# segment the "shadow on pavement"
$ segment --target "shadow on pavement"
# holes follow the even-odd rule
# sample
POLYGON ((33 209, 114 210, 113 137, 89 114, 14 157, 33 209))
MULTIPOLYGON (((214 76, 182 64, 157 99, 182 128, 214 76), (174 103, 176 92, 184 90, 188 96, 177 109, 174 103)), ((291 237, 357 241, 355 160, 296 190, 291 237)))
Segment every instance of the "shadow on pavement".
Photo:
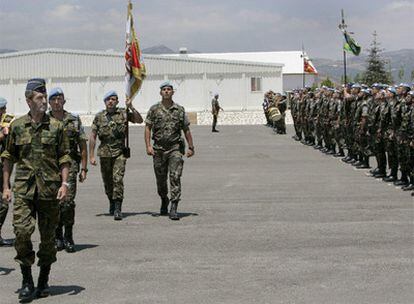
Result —
POLYGON ((50 287, 51 296, 64 295, 64 294, 71 295, 76 295, 80 293, 85 290, 85 288, 80 286, 75 285, 59 286, 55 286, 55 285, 50 287))
POLYGON ((0 275, 4 275, 2 276, 10 274, 10 273, 16 269, 12 268, 8 268, 0 267, 0 275))
POLYGON ((100 245, 90 244, 76 244, 75 246, 76 252, 77 252, 88 249, 94 248, 99 246, 100 245))

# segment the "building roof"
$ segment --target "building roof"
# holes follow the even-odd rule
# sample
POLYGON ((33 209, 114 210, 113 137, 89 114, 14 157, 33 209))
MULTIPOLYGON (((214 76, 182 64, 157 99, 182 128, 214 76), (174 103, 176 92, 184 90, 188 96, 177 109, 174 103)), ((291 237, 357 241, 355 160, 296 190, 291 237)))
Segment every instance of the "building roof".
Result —
MULTIPOLYGON (((27 79, 33 77, 55 78, 66 77, 117 77, 125 74, 124 61, 124 53, 109 51, 94 51, 59 49, 42 49, 0 54, 0 80, 15 79, 27 79)), ((181 56, 169 57, 161 55, 143 55, 147 70, 149 76, 166 75, 181 75, 211 73, 220 73, 224 74, 231 73, 280 73, 283 65, 279 63, 272 63, 243 60, 220 58, 207 58, 182 55, 181 56)))
MULTIPOLYGON (((227 60, 246 61, 250 62, 271 63, 276 63, 283 64, 283 74, 302 74, 304 70, 303 55, 302 51, 282 51, 280 52, 245 52, 223 53, 196 53, 188 54, 189 57, 196 58, 223 59, 227 60)), ((181 55, 174 55, 168 54, 164 56, 172 56, 176 57, 181 55)), ((305 56, 307 59, 307 55, 305 52, 305 56)))

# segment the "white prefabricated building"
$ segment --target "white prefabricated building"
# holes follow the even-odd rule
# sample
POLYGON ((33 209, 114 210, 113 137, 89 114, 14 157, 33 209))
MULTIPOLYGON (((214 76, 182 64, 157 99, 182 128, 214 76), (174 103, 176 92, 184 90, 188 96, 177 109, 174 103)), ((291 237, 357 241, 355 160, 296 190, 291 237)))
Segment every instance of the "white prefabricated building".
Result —
MULTIPOLYGON (((143 55, 148 74, 139 94, 134 101, 134 105, 143 113, 147 112, 150 106, 160 100, 159 91, 159 84, 168 79, 174 84, 176 92, 174 98, 176 102, 184 106, 188 112, 201 113, 208 113, 211 109, 211 100, 214 93, 219 93, 222 107, 229 111, 239 112, 260 111, 264 92, 271 89, 276 92, 282 92, 283 88, 282 77, 283 64, 217 59, 195 58, 187 56, 181 56, 174 58, 157 55, 143 55)), ((41 49, 36 50, 8 53, 0 55, 0 95, 8 100, 8 112, 18 114, 26 113, 28 109, 24 95, 25 87, 28 79, 36 77, 46 78, 48 90, 57 85, 64 90, 67 110, 82 114, 93 114, 104 108, 102 98, 105 93, 112 89, 116 90, 121 97, 124 93, 124 54, 111 51, 93 51, 54 49, 41 49)))

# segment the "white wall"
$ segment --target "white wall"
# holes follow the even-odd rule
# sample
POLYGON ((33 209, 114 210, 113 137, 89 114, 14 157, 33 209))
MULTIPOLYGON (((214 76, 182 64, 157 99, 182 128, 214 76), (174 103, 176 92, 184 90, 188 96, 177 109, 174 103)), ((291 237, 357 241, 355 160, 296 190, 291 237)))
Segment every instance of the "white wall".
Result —
MULTIPOLYGON (((264 92, 271 89, 277 92, 282 92, 282 79, 279 74, 262 76, 262 91, 250 92, 250 76, 261 77, 259 74, 251 75, 237 73, 225 75, 210 75, 204 74, 185 76, 176 76, 170 78, 176 90, 174 100, 186 108, 188 112, 211 111, 211 100, 215 92, 220 93, 220 104, 224 109, 229 111, 252 110, 260 110, 264 92)), ((84 114, 96 113, 105 107, 101 98, 108 90, 117 90, 121 101, 120 106, 124 106, 124 77, 110 77, 93 78, 81 77, 67 79, 47 79, 47 90, 57 86, 62 88, 65 93, 66 102, 66 109, 75 113, 84 114)), ((8 100, 8 111, 17 115, 27 113, 28 109, 24 95, 26 82, 12 83, 8 81, 0 81, 0 95, 8 100)), ((160 101, 159 86, 169 76, 160 76, 156 77, 149 77, 145 80, 140 92, 134 101, 135 106, 142 112, 146 113, 150 106, 160 101)))

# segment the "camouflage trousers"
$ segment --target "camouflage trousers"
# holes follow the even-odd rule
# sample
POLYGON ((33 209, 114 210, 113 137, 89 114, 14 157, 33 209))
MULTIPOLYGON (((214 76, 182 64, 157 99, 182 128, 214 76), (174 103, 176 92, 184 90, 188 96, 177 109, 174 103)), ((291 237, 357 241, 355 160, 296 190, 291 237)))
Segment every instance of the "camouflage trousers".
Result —
MULTIPOLYGON (((9 207, 8 208, 8 204, 3 204, 1 197, 0 200, 0 231, 5 221, 9 207)), ((0 193, 1 196, 3 194, 1 193, 0 193)))
POLYGON ((387 138, 386 143, 386 149, 388 161, 388 165, 391 171, 391 174, 396 176, 398 171, 399 164, 398 159, 398 148, 397 143, 395 140, 387 138))
POLYGON ((374 151, 378 166, 379 170, 380 168, 381 173, 385 173, 386 171, 387 161, 386 150, 385 148, 386 146, 384 141, 383 138, 377 138, 375 141, 374 147, 374 151))
POLYGON ((59 226, 73 226, 75 221, 75 202, 74 200, 76 196, 77 188, 77 180, 79 169, 79 165, 77 161, 72 161, 69 171, 68 181, 69 185, 68 190, 68 194, 67 198, 64 202, 60 204, 60 215, 59 226))
POLYGON ((2 199, 3 185, 2 170, 2 166, 0 163, 0 176, 1 174, 0 181, 0 219, 0 231, 5 221, 9 207, 8 204, 3 204, 2 199))
POLYGON ((410 170, 410 147, 408 143, 402 143, 402 142, 398 144, 398 157, 400 169, 403 174, 409 174, 410 170))
POLYGON ((160 197, 164 198, 168 196, 168 191, 167 180, 169 175, 170 189, 170 201, 173 203, 179 203, 181 196, 181 179, 183 168, 184 161, 181 152, 177 150, 168 151, 164 152, 165 151, 156 150, 153 159, 153 163, 157 184, 157 190, 160 197))
POLYGON ((15 236, 16 236, 14 245, 17 253, 15 259, 19 264, 29 266, 33 265, 35 260, 35 253, 33 249, 33 245, 31 240, 31 236, 34 232, 37 220, 38 227, 40 235, 40 240, 39 249, 37 253, 39 267, 49 265, 56 261, 55 232, 59 219, 59 202, 56 200, 38 200, 37 190, 34 199, 30 200, 17 196, 15 197, 13 215, 13 223, 15 236))
POLYGON ((125 172, 126 159, 122 153, 118 157, 101 157, 100 159, 101 173, 103 181, 106 194, 109 200, 118 201, 123 202, 124 186, 123 180, 125 172))

